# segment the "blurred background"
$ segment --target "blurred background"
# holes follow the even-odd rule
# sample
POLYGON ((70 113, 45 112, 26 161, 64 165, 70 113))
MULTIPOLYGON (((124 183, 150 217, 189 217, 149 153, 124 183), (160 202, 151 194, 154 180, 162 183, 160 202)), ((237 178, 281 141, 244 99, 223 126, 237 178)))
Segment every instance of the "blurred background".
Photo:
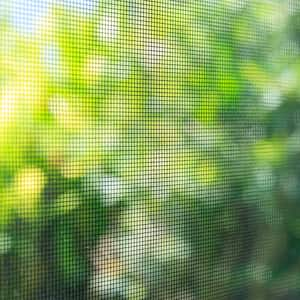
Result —
POLYGON ((300 299, 300 80, 300 2, 296 0, 118 0, 0 0, 0 299, 48 300, 86 299, 163 300, 227 300, 300 299))

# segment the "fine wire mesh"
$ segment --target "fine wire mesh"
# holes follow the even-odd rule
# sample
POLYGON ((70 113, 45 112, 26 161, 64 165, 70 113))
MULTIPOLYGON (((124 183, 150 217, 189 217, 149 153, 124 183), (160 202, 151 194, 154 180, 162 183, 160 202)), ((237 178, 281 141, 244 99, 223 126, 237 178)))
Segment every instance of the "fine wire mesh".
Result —
POLYGON ((296 0, 213 0, 0 0, 0 300, 76 299, 181 300, 300 299, 300 223, 300 169, 299 80, 300 6, 296 0))

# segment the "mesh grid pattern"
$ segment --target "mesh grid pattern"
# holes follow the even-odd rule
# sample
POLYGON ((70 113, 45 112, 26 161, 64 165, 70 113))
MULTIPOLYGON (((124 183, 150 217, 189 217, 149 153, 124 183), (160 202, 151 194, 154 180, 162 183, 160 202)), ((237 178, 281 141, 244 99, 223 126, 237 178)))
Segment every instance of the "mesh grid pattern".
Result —
POLYGON ((300 299, 300 226, 299 222, 300 172, 299 78, 300 6, 296 0, 185 0, 0 0, 0 300, 20 299, 29 300, 105 299, 144 300, 223 300, 300 299))

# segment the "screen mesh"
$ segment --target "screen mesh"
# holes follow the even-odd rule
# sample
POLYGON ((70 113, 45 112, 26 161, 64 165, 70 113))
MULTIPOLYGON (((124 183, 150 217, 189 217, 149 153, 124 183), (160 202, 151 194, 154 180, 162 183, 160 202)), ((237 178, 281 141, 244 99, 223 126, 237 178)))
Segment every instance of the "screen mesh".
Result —
POLYGON ((0 300, 53 300, 82 299, 167 300, 227 300, 300 299, 300 98, 299 79, 300 5, 297 0, 57 0, 0 0, 0 300))

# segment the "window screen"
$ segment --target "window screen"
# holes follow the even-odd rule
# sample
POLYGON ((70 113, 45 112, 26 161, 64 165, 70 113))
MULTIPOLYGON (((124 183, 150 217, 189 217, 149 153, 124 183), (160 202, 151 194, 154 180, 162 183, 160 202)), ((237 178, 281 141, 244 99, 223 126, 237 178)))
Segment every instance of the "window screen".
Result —
POLYGON ((7 0, 0 0, 0 300, 14 300, 120 299, 125 300, 287 300, 300 299, 300 67, 300 3, 295 0, 7 0))

